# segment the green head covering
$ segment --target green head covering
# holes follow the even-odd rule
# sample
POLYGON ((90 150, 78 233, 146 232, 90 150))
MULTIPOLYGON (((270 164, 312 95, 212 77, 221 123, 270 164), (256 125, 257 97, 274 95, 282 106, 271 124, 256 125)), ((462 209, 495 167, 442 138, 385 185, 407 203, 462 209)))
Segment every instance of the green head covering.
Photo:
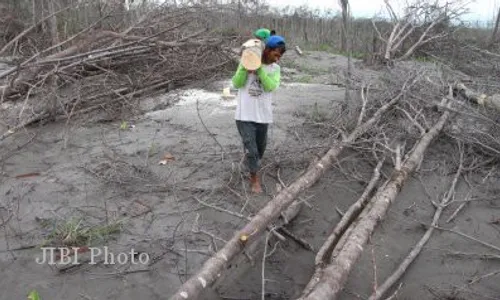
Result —
POLYGON ((260 28, 254 32, 254 36, 257 38, 262 40, 265 41, 270 37, 271 33, 269 29, 264 28, 260 28))

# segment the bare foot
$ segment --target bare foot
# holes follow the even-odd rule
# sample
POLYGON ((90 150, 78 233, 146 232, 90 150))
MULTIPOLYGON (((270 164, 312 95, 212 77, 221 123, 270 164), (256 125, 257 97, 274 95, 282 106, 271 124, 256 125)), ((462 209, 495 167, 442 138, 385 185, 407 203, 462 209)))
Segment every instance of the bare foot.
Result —
POLYGON ((259 182, 255 182, 257 183, 252 183, 252 185, 251 189, 253 193, 260 194, 262 191, 261 186, 259 182))
POLYGON ((259 177, 257 175, 253 175, 253 173, 250 178, 251 188, 252 192, 258 194, 262 192, 262 190, 259 177))

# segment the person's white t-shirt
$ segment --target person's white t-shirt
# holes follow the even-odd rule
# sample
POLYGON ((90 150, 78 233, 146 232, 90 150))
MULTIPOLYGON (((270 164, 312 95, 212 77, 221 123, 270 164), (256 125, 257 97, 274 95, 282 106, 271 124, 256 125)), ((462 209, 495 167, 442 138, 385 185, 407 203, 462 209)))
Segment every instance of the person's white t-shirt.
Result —
MULTIPOLYGON (((235 116, 235 120, 246 121, 250 121, 258 123, 273 123, 272 99, 273 97, 273 92, 264 92, 257 75, 249 73, 247 79, 245 86, 240 89, 236 98, 237 102, 237 106, 235 116)), ((280 66, 275 63, 268 65, 263 65, 262 67, 267 74, 279 71, 280 66)))

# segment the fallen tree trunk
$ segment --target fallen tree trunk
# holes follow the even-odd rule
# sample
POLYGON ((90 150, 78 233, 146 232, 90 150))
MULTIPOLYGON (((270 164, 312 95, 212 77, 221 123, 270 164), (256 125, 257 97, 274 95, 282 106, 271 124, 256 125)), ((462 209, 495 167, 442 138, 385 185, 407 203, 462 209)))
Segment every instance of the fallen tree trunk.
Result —
POLYGON ((500 94, 496 94, 489 96, 485 94, 481 94, 474 91, 468 88, 462 83, 458 83, 455 87, 455 91, 456 90, 461 93, 464 97, 473 102, 481 106, 485 106, 496 110, 500 112, 500 94))
POLYGON ((306 294, 310 292, 314 287, 315 283, 321 276, 323 268, 327 266, 332 254, 333 249, 337 246, 340 239, 346 232, 351 224, 352 224, 359 215, 370 199, 380 178, 380 170, 383 164, 384 160, 380 160, 377 164, 373 172, 373 176, 360 197, 354 204, 352 204, 342 217, 319 250, 315 258, 315 271, 308 284, 305 288, 303 293, 306 294))
POLYGON ((400 92, 397 96, 377 110, 375 114, 368 120, 354 130, 351 134, 335 145, 320 159, 315 163, 299 178, 287 187, 281 190, 264 208, 260 210, 244 228, 234 234, 234 236, 213 256, 207 260, 199 271, 187 281, 171 296, 170 300, 191 299, 202 299, 204 289, 213 285, 218 279, 231 261, 246 248, 256 240, 269 224, 279 217, 281 212, 290 206, 299 193, 313 185, 334 162, 338 155, 342 152, 346 145, 350 144, 372 127, 388 109, 398 102, 402 95, 400 92))
POLYGON ((460 154, 460 164, 447 193, 444 195, 440 204, 436 204, 436 210, 431 224, 423 236, 403 261, 389 277, 385 280, 383 284, 378 287, 368 299, 369 300, 380 300, 389 290, 403 275, 413 261, 414 261, 430 238, 436 226, 439 226, 439 220, 444 208, 448 205, 455 195, 455 189, 460 176, 461 176, 463 168, 463 151, 460 154))
POLYGON ((362 252, 364 246, 374 231, 377 224, 385 215, 390 205, 395 199, 408 177, 417 167, 430 143, 442 130, 450 115, 450 111, 445 111, 437 122, 420 140, 408 158, 402 165, 400 170, 395 170, 390 178, 377 192, 355 223, 349 228, 347 233, 341 238, 345 243, 339 242, 340 247, 335 248, 331 259, 331 263, 322 270, 320 278, 312 278, 312 282, 307 285, 313 287, 301 296, 299 300, 333 300, 337 298, 347 280, 348 275, 362 252))

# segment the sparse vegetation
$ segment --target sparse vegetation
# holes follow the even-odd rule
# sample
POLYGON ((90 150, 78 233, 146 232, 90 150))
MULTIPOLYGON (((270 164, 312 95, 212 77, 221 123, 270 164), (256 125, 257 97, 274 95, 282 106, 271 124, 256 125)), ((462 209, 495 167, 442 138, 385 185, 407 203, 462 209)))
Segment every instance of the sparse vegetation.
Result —
POLYGON ((313 78, 312 75, 302 75, 296 79, 298 81, 296 82, 303 83, 309 83, 311 82, 313 78))
POLYGON ((123 225, 123 220, 113 221, 108 224, 96 225, 87 224, 83 218, 73 218, 69 220, 44 220, 42 224, 45 230, 49 230, 44 242, 42 242, 41 247, 64 247, 87 246, 92 246, 101 245, 109 241, 115 234, 120 233, 123 225))
POLYGON ((319 109, 318 104, 319 103, 315 102, 312 109, 310 116, 311 120, 316 123, 322 123, 326 121, 327 119, 327 114, 325 110, 323 110, 319 109))

